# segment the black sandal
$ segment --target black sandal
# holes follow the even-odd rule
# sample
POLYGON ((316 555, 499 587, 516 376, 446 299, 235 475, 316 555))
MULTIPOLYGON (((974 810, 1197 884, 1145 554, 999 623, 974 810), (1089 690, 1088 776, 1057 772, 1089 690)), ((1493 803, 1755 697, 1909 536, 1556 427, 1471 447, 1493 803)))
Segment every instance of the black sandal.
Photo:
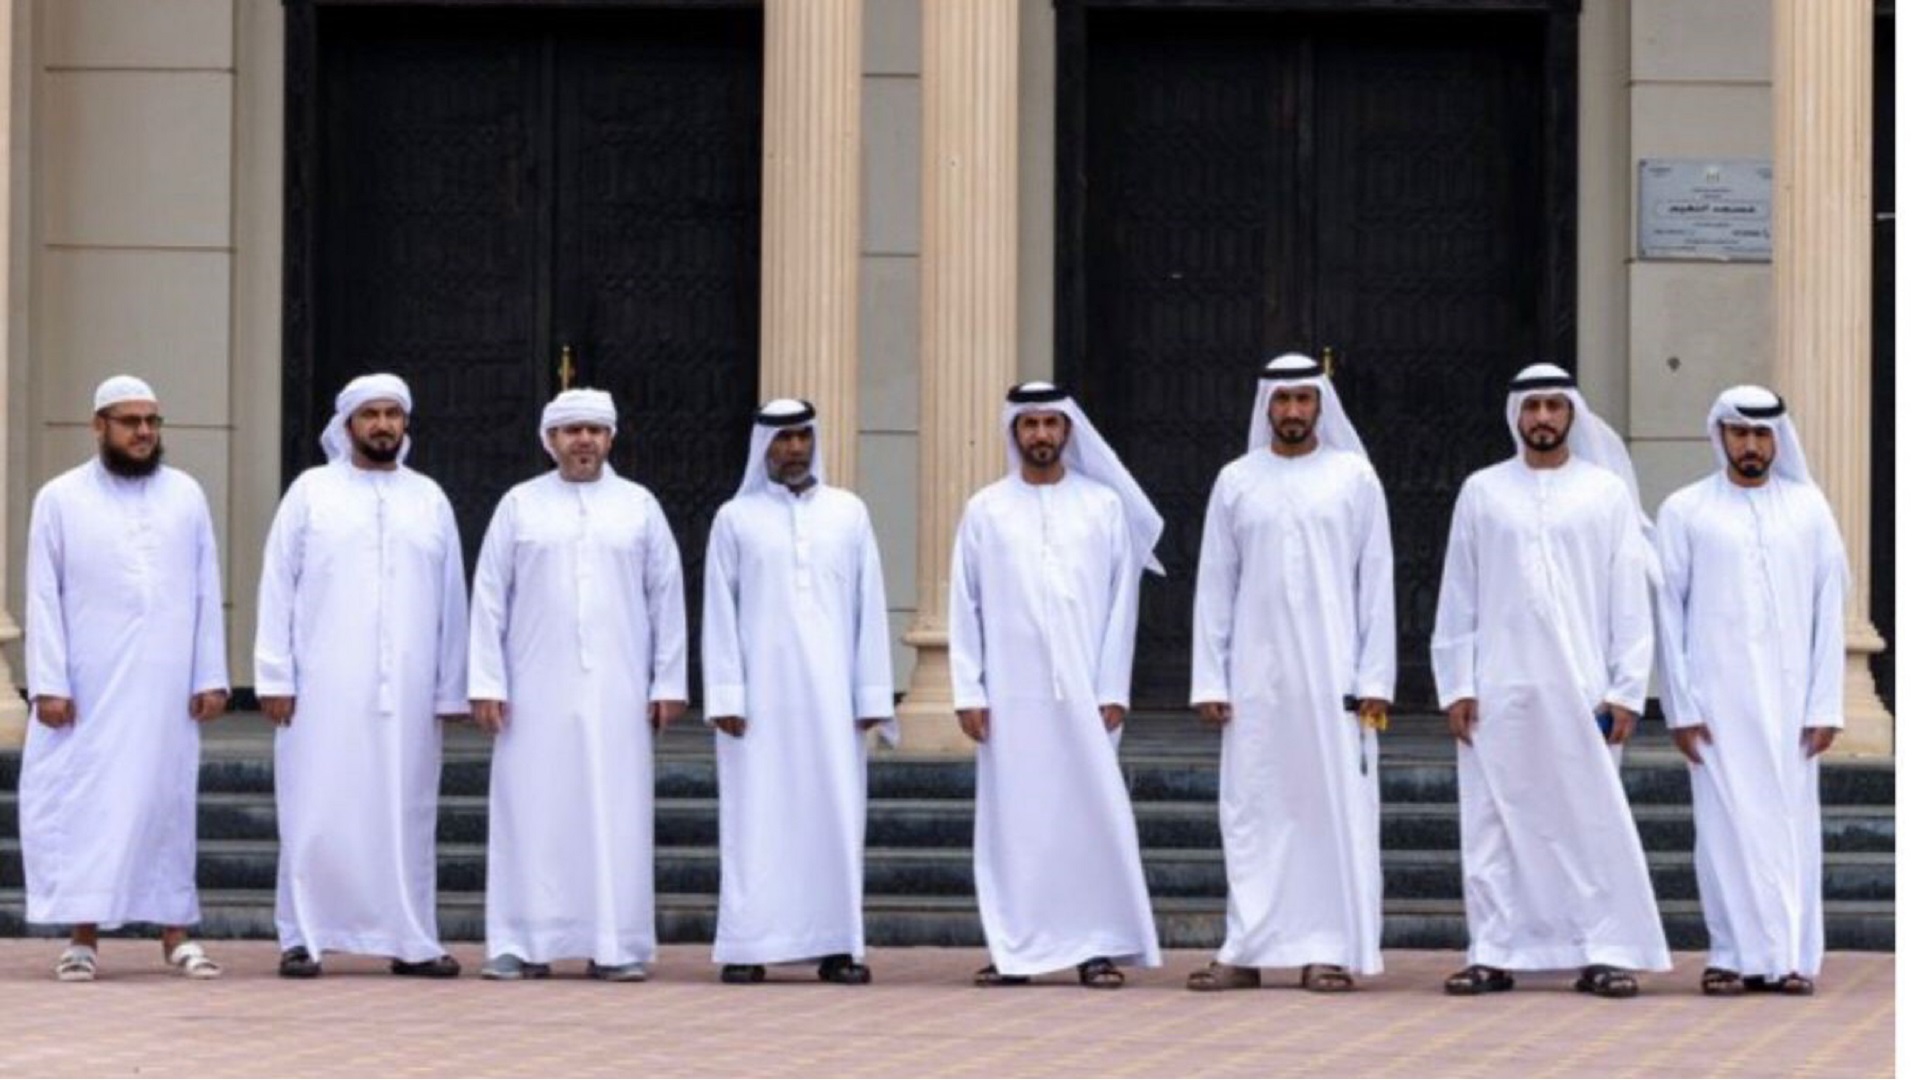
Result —
POLYGON ((1639 991, 1637 978, 1626 970, 1608 965, 1590 965, 1583 969, 1573 988, 1577 991, 1607 998, 1621 999, 1635 997, 1639 991))
POLYGON ((1735 996, 1745 994, 1751 989, 1736 971, 1709 966, 1703 973, 1701 981, 1701 993, 1710 996, 1735 996))
POLYGON ((820 981, 848 985, 867 985, 873 980, 869 967, 854 960, 850 954, 835 954, 822 959, 817 970, 817 976, 820 981))
POLYGON ((396 958, 391 961, 389 967, 390 974, 397 976, 443 979, 457 978, 461 971, 461 966, 457 960, 449 955, 444 954, 434 959, 417 962, 404 961, 396 958))
POLYGON ((720 981, 726 984, 743 985, 760 983, 765 980, 766 970, 763 965, 751 964, 728 964, 723 966, 720 975, 720 981))
POLYGON ((1024 986, 1032 982, 1029 976, 1011 976, 1002 974, 993 963, 976 971, 973 977, 974 986, 987 987, 1024 986))
POLYGON ((279 960, 278 973, 281 978, 296 978, 307 979, 319 977, 322 973, 321 963, 303 946, 296 946, 283 952, 279 960))
POLYGON ((1481 964, 1473 964, 1447 977, 1443 985, 1446 994, 1457 996, 1474 996, 1489 993, 1512 991, 1515 985, 1512 974, 1508 971, 1481 964))
POLYGON ((1082 986, 1095 989, 1116 990, 1124 986, 1125 976, 1108 957, 1096 957, 1078 965, 1079 980, 1082 986))

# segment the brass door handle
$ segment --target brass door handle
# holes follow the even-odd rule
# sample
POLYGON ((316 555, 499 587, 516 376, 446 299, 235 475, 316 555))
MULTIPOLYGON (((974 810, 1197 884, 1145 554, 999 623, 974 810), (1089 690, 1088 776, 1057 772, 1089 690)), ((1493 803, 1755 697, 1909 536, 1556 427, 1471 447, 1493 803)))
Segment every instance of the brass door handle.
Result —
POLYGON ((1321 357, 1324 374, 1329 378, 1333 377, 1335 362, 1334 349, 1330 346, 1323 346, 1321 357))
POLYGON ((557 374, 561 391, 571 390, 576 371, 573 347, 569 344, 563 344, 560 353, 560 359, 557 374))

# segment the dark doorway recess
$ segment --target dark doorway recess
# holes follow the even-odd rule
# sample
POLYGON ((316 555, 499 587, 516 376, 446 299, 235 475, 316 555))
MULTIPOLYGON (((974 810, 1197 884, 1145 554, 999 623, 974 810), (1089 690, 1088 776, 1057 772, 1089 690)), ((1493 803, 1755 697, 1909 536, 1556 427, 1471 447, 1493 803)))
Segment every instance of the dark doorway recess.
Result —
POLYGON ((500 494, 551 464, 537 444, 538 413, 564 380, 611 390, 622 413, 613 464, 660 496, 685 556, 690 611, 697 614, 699 571, 711 514, 738 483, 757 384, 762 29, 759 9, 747 5, 358 3, 294 0, 288 4, 288 145, 283 478, 320 460, 316 439, 338 389, 354 375, 387 369, 408 378, 415 396, 415 466, 444 486, 455 508, 470 566, 500 494))
POLYGON ((1396 550, 1401 703, 1431 705, 1428 645, 1453 498, 1466 474, 1512 452, 1500 415, 1506 378, 1534 359, 1573 365, 1575 5, 1569 4, 1164 4, 1065 2, 1061 14, 1058 364, 1169 520, 1160 553, 1170 573, 1144 587, 1135 691, 1143 705, 1183 705, 1188 692, 1192 591, 1206 502, 1217 470, 1243 451, 1258 365, 1288 348, 1332 358, 1335 382, 1387 488, 1396 550))

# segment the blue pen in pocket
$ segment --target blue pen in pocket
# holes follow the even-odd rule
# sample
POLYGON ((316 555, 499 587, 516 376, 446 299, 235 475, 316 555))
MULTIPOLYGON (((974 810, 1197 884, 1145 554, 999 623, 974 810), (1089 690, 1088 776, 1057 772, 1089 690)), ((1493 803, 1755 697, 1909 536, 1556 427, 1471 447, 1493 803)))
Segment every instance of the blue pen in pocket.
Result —
POLYGON ((1614 725, 1614 719, 1610 708, 1604 705, 1595 710, 1594 717, 1600 733, 1604 739, 1610 739, 1614 725))

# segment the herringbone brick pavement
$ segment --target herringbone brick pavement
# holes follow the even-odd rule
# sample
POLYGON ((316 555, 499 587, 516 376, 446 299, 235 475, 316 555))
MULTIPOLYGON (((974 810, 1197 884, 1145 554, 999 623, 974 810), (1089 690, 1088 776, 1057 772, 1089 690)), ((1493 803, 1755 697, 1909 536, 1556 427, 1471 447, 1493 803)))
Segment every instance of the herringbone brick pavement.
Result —
POLYGON ((190 983, 166 972, 152 941, 106 941, 100 982, 60 985, 49 976, 57 941, 0 940, 0 1075, 256 1076, 1102 1076, 1886 1076, 1894 1074, 1894 957, 1889 954, 1831 954, 1816 997, 1707 999, 1696 992, 1702 957, 1679 955, 1675 972, 1646 978, 1638 1000, 1602 1001, 1567 991, 1565 978, 1527 977, 1518 992, 1471 1000, 1444 997, 1439 982, 1461 959, 1454 953, 1391 952, 1385 974, 1351 995, 1311 995, 1289 987, 1202 996, 1182 989, 1184 974, 1207 961, 1205 953, 1173 953, 1162 970, 1134 973, 1118 994, 1083 990, 1065 973, 1028 988, 975 989, 969 977, 985 956, 969 949, 887 949, 872 953, 876 984, 858 989, 818 985, 810 968, 781 968, 760 987, 721 986, 704 946, 668 946, 648 984, 618 985, 587 981, 573 964, 545 983, 493 984, 472 977, 482 958, 474 945, 455 948, 470 974, 452 983, 396 979, 374 958, 327 957, 327 975, 311 984, 279 980, 271 942, 210 942, 228 974, 214 983, 190 983))

